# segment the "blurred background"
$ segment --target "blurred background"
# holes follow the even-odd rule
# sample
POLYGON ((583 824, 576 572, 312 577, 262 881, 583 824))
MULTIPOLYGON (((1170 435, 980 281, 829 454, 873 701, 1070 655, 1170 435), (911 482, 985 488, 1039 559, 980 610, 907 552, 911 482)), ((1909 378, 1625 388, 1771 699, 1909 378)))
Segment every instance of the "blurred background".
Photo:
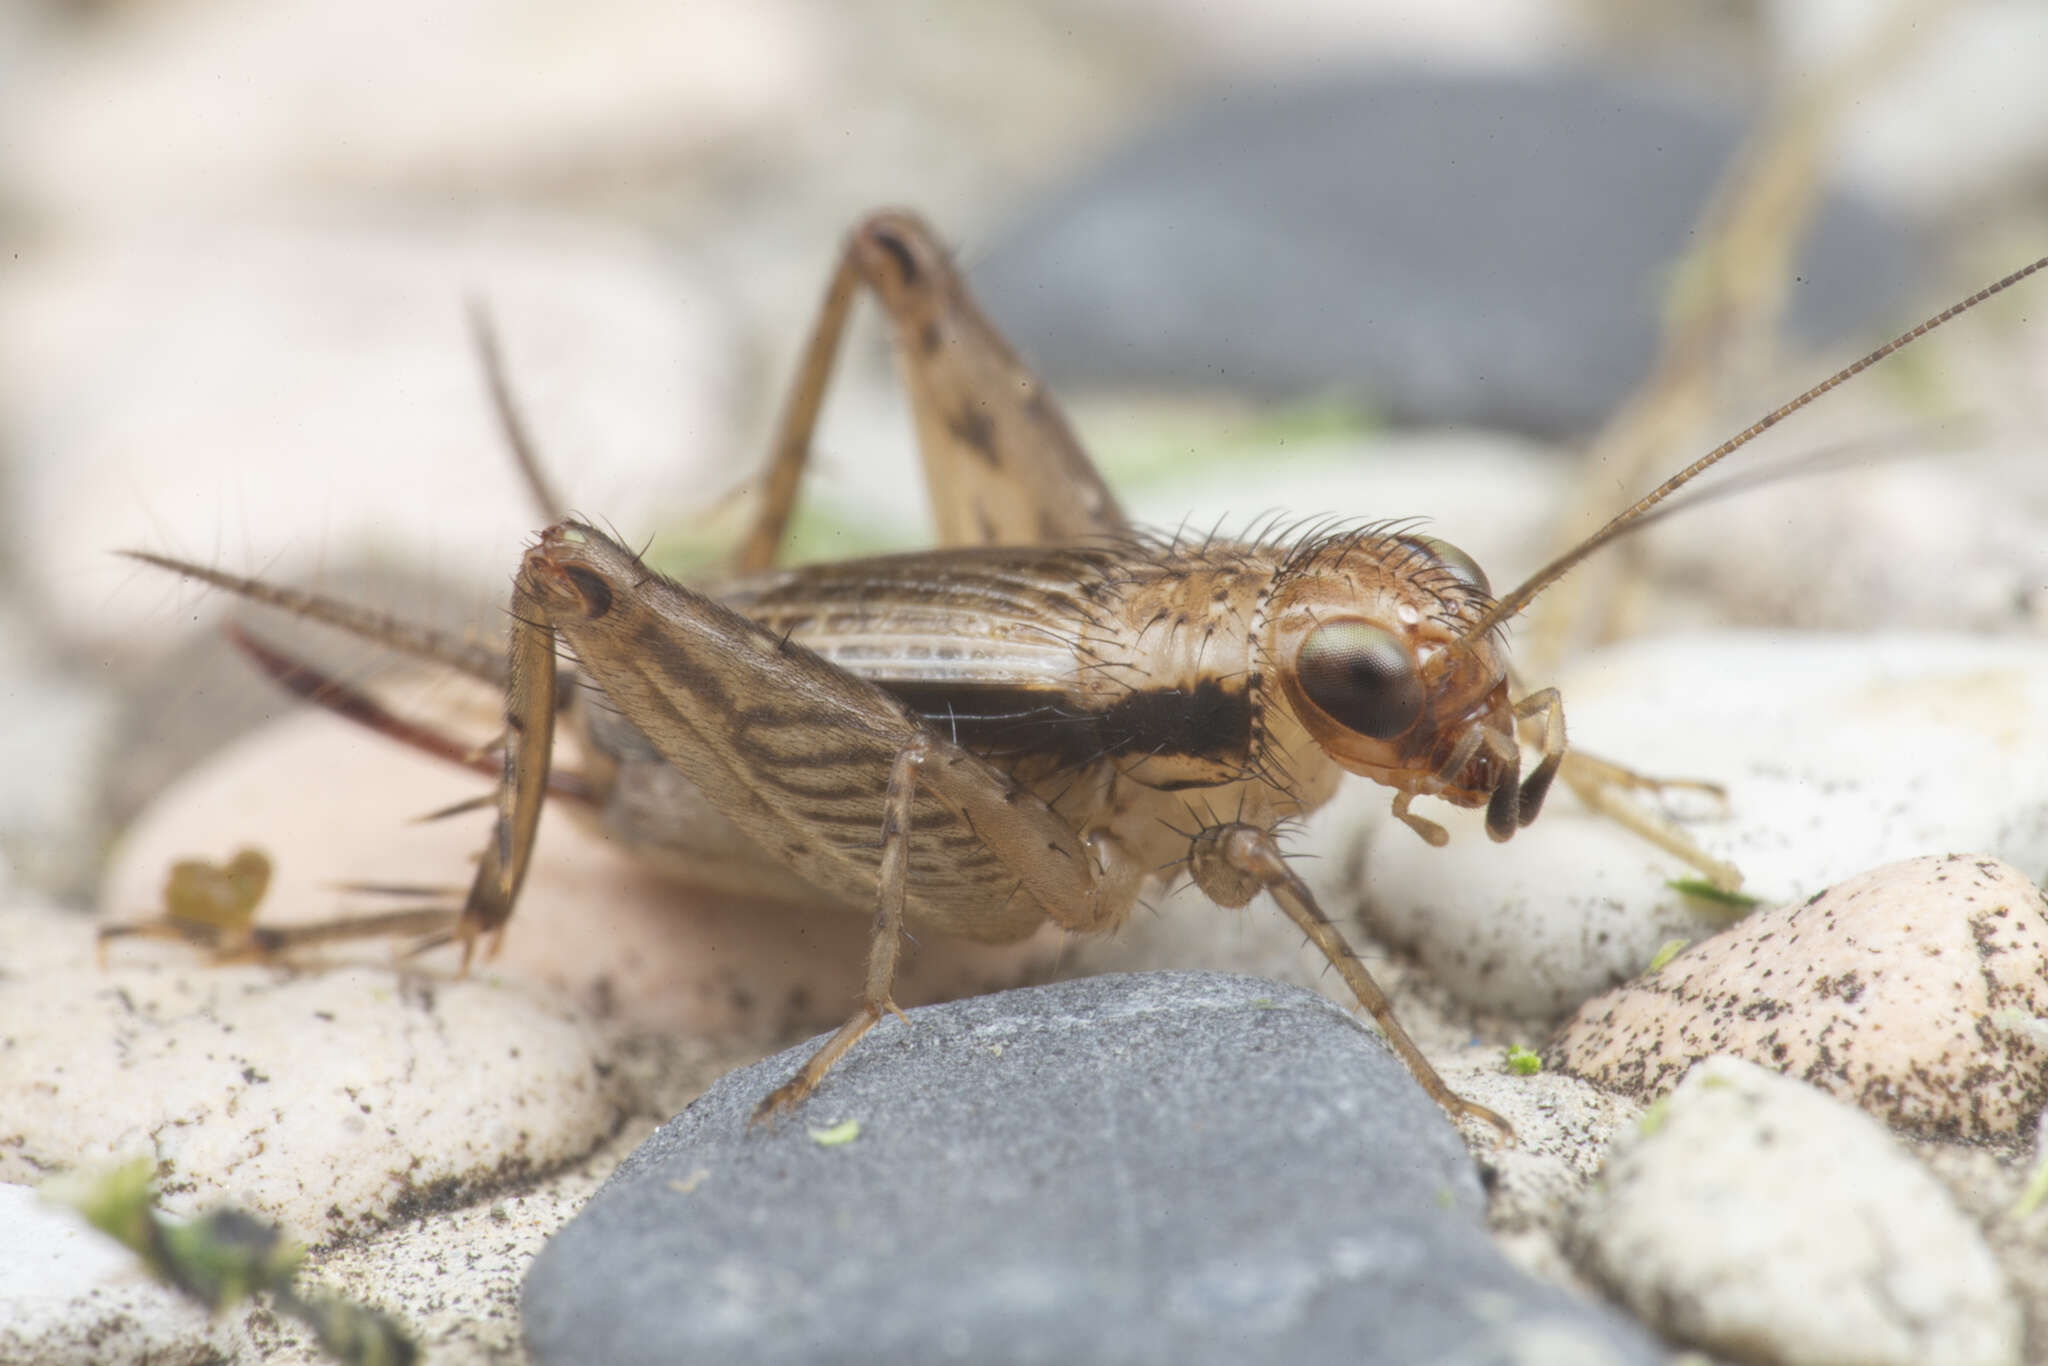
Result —
MULTIPOLYGON (((135 546, 350 593, 490 635, 534 515, 494 430, 462 314, 467 299, 490 307, 539 448, 572 505, 632 538, 691 542, 706 510, 743 494, 846 227, 879 204, 916 206, 952 241, 988 311, 1072 403, 1083 435, 1147 521, 1242 524, 1271 509, 1427 518, 1509 584, 1594 515, 1922 314, 2042 253, 2048 238, 2048 13, 2038 1, 1704 0, 1647 7, 1604 0, 989 0, 11 0, 0 16, 0 851, 18 881, 82 900, 127 819, 201 755, 282 705, 219 645, 220 598, 115 556, 135 546)), ((1572 599, 1556 641, 1687 623, 2035 630, 2048 618, 2048 482, 2040 455, 2048 345, 2037 289, 2019 292, 1854 391, 1757 461, 1847 466, 1827 481, 1783 481, 1672 521, 1572 599)), ((822 556, 919 541, 923 498, 882 332, 869 321, 850 344, 826 419, 801 548, 822 556)))

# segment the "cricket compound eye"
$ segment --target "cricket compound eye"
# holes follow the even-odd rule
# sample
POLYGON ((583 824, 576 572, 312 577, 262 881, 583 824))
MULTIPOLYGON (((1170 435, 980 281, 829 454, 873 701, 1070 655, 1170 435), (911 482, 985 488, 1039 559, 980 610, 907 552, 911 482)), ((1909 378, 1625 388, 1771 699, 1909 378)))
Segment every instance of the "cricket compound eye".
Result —
POLYGON ((1412 727, 1422 711, 1426 693, 1414 660, 1403 641, 1382 628, 1359 620, 1318 625, 1306 638, 1296 659, 1296 672, 1303 695, 1330 718, 1353 731, 1375 739, 1391 739, 1412 727))
POLYGON ((1480 595, 1491 597, 1489 580, 1479 565, 1470 555, 1448 542, 1434 537, 1418 536, 1413 539, 1437 559, 1440 565, 1460 582, 1480 595))

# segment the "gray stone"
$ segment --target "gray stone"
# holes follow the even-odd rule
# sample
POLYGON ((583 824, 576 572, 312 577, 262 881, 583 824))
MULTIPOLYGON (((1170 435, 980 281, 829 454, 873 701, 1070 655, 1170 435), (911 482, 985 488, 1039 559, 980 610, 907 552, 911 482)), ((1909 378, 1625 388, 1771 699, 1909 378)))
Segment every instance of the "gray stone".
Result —
POLYGON ((1513 1271, 1484 1235, 1481 1187, 1454 1131, 1377 1039, 1335 1007, 1302 991, 1240 976, 1153 974, 1100 978, 967 1000, 878 1025, 795 1116, 749 1130, 751 1108, 808 1056, 809 1044, 727 1077, 635 1153, 535 1263, 521 1301, 528 1345, 538 1362, 808 1361, 1149 1362, 1520 1360, 1539 1342, 1580 1363, 1662 1360, 1652 1340, 1632 1326, 1513 1271))
MULTIPOLYGON (((1358 396, 1400 422, 1481 424, 1545 434, 1576 434, 1597 425, 1650 370, 1665 278, 1742 136, 1738 119, 1594 73, 1460 74, 1380 71, 1267 89, 1237 87, 1215 92, 1050 200, 972 270, 987 309, 1052 383, 1225 388, 1287 398, 1334 391, 1358 396)), ((1918 256, 1904 230, 1855 198, 1835 194, 1824 202, 1790 288, 1790 326, 1803 340, 1875 331, 1915 275, 1918 256)))

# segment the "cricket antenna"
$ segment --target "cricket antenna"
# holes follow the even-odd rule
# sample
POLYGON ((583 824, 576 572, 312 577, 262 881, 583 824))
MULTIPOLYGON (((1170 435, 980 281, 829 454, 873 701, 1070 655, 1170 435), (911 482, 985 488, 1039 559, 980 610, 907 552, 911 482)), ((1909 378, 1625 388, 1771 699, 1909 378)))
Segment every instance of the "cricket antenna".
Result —
POLYGON ((1651 510, 1687 483, 1779 422, 1881 360, 1984 301, 2048 267, 2048 256, 2044 256, 1956 303, 1896 337, 1775 410, 1665 481, 1572 549, 1554 559, 1492 605, 1462 637, 1467 642, 1478 639, 1523 611, 1534 598, 1594 552, 1636 527, 1651 510))

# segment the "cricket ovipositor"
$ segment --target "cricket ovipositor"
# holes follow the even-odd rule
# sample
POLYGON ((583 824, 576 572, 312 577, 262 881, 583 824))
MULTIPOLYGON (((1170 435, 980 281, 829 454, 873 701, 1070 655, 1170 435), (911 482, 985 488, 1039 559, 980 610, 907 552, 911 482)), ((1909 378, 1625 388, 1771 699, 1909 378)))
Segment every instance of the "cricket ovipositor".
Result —
MULTIPOLYGON (((1566 759, 1563 706, 1553 689, 1512 697, 1501 626, 1568 568, 1633 525, 1697 473, 1882 355, 2039 268, 2038 261, 1871 354, 1693 464, 1567 554, 1498 599, 1469 557, 1393 522, 1256 529, 1237 539, 1157 537, 1133 530, 1047 392, 980 314, 930 231, 907 213, 879 213, 857 225, 834 275, 778 434, 760 509, 725 581, 697 591, 659 577, 614 539, 580 522, 555 520, 523 559, 514 586, 510 650, 503 661, 334 602, 152 555, 143 558, 395 644, 505 686, 507 707, 496 827, 463 908, 442 910, 432 939, 473 942, 503 929, 516 903, 549 793, 595 804, 646 840, 717 852, 719 880, 827 902, 876 917, 860 1008, 797 1076, 762 1102, 762 1114, 800 1101, 885 1010, 903 934, 933 931, 994 943, 1021 938, 1049 920, 1075 933, 1112 930, 1158 879, 1185 876, 1220 905, 1240 907, 1265 890, 1326 956, 1430 1095, 1452 1113, 1507 1127, 1497 1115, 1452 1093, 1401 1028, 1384 996, 1282 855, 1286 825, 1325 802, 1348 771, 1392 788, 1394 813, 1432 844, 1445 834, 1410 805, 1425 796, 1485 810, 1488 833, 1503 840, 1534 818, 1566 759), (775 570, 844 321, 862 286, 881 302, 893 325, 940 533, 935 550, 775 570), (664 764, 688 779, 685 813, 616 810, 624 776, 664 764), (582 736, 583 772, 551 770, 557 722, 582 736), (556 676, 564 644, 601 706, 556 676)), ((459 758, 470 749, 385 713, 371 700, 252 641, 259 663, 289 683, 410 742, 459 758)), ((499 408, 516 449, 525 442, 501 384, 499 408)))

